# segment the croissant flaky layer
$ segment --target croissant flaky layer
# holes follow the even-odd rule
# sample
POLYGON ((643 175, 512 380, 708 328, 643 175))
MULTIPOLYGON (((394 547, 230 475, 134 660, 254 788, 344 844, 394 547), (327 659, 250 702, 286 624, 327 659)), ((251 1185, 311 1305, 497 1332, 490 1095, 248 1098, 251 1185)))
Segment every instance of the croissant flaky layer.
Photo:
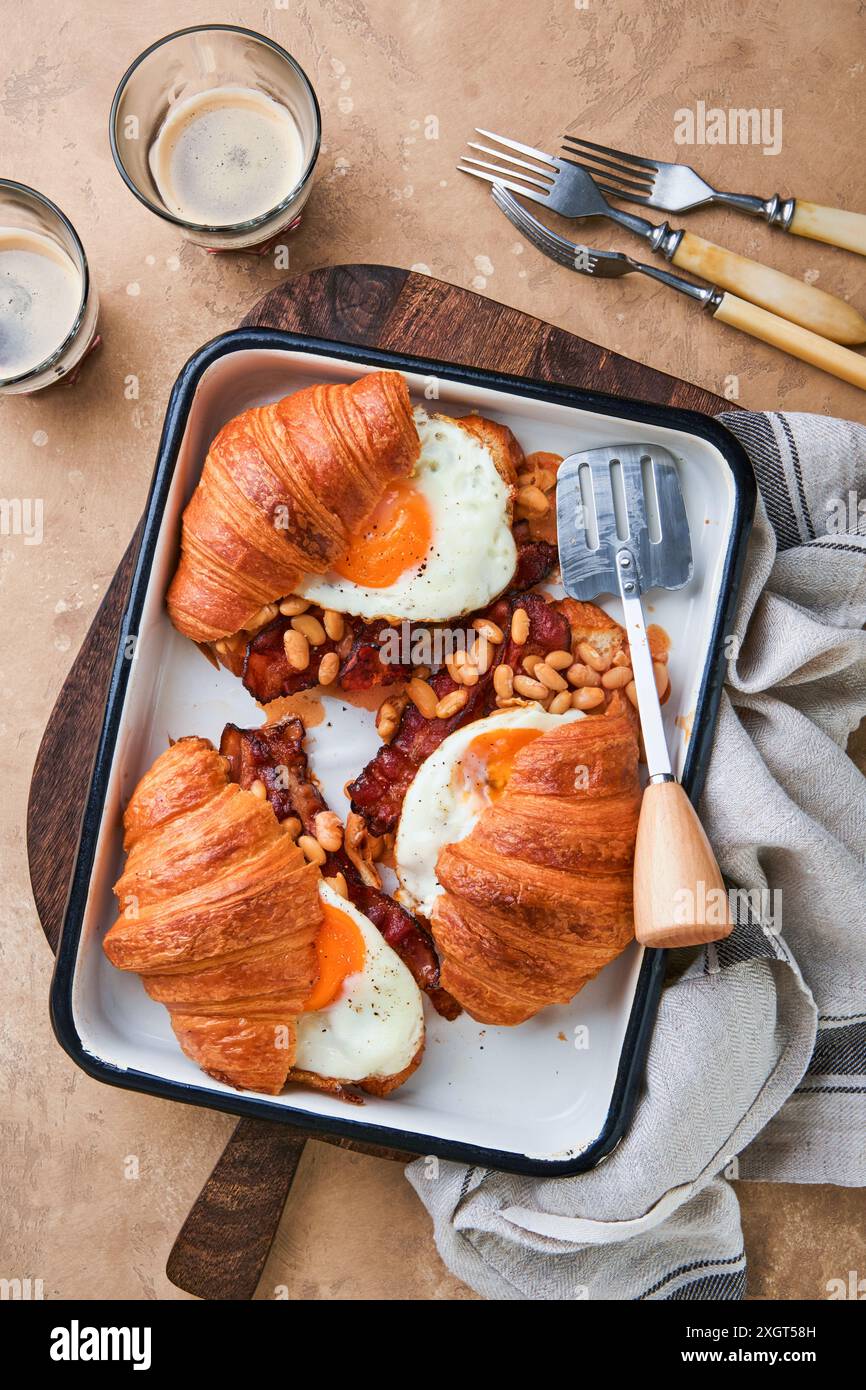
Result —
POLYGON ((228 765, 207 740, 185 737, 160 756, 136 788, 124 818, 127 864, 115 887, 121 914, 105 937, 104 950, 114 966, 139 973, 149 994, 169 1010, 173 1028, 184 1052, 217 1079, 237 1087, 277 1094, 288 1079, 295 1061, 296 1021, 317 977, 316 941, 322 919, 317 870, 280 826, 269 805, 228 780, 228 765))
POLYGON ((180 561, 166 600, 175 627, 196 641, 212 641, 242 629, 262 606, 293 591, 302 574, 327 573, 372 513, 392 479, 410 474, 421 448, 406 384, 399 372, 374 372, 351 384, 319 385, 303 389, 271 405, 248 409, 225 425, 210 447, 198 485, 184 513, 180 561))
POLYGON ((640 800, 637 739, 633 719, 624 714, 576 720, 544 734, 518 752, 507 788, 499 801, 485 810, 469 835, 440 851, 436 875, 446 891, 435 902, 432 923, 443 985, 480 1023, 517 1025, 550 1004, 565 1004, 633 939, 632 866, 640 800))

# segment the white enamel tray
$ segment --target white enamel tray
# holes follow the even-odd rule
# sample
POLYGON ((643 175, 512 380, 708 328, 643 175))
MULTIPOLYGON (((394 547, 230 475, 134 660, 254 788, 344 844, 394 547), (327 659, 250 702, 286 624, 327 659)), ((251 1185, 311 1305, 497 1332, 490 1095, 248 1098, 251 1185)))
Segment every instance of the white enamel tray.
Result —
MULTIPOLYGON (((192 644, 174 631, 164 609, 164 595, 177 560, 181 512, 195 485, 209 444, 223 423, 242 410, 321 381, 349 382, 369 370, 391 367, 404 371, 413 397, 430 409, 461 416, 473 410, 509 424, 526 452, 542 449, 559 453, 634 440, 665 445, 677 460, 690 525, 695 565, 694 581, 683 591, 650 595, 650 618, 670 634, 672 694, 663 711, 676 769, 696 797, 714 720, 722 673, 722 643, 733 605, 754 499, 754 482, 744 454, 730 434, 704 416, 265 330, 238 330, 208 344, 187 364, 172 394, 145 519, 143 537, 123 626, 52 989, 52 1016, 59 1041, 85 1070, 107 1082, 242 1114, 251 1114, 377 1143, 529 1173, 570 1173, 595 1165, 619 1141, 633 1108, 660 987, 663 954, 631 947, 565 1007, 551 1008, 515 1030, 478 1025, 466 1016, 448 1024, 427 1007, 428 1043, 424 1062, 408 1083, 387 1099, 368 1098, 358 1107, 293 1086, 276 1098, 236 1091, 204 1075, 179 1049, 164 1008, 148 998, 138 978, 111 967, 100 944, 116 913, 111 889, 122 863, 121 811, 138 780, 172 738, 195 733, 218 743, 226 721, 249 727, 263 721, 262 710, 229 671, 215 672, 192 644)), ((342 788, 379 748, 371 714, 325 696, 326 721, 309 731, 307 747, 327 800, 338 812, 348 810, 342 788)))

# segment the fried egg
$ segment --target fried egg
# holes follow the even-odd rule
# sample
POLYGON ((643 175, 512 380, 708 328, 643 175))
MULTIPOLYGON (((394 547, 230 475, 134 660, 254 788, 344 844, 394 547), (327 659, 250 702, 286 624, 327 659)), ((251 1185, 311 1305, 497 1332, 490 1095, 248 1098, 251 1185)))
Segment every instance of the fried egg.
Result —
POLYGON ((319 888, 323 909, 323 922, 317 939, 318 979, 298 1020, 295 1067, 325 1077, 348 1081, 392 1077, 407 1069, 424 1041, 422 996, 411 974, 371 921, 347 900, 322 881, 319 888))
POLYGON ((395 845, 395 866, 400 883, 399 898, 408 908, 430 920, 435 900, 443 891, 436 876, 436 863, 444 845, 456 843, 470 833, 485 808, 497 800, 508 784, 515 758, 522 748, 551 729, 584 717, 581 711, 571 710, 556 716, 537 707, 514 707, 471 723, 453 732, 422 764, 409 787, 404 800, 395 845))
POLYGON ((422 446, 413 475, 392 482, 362 533, 358 534, 329 574, 307 577, 295 592, 322 607, 370 619, 385 617, 418 621, 446 621, 486 605, 506 587, 514 574, 517 552, 511 529, 511 486, 501 476, 490 448, 457 420, 429 415, 419 407, 414 415, 422 446))

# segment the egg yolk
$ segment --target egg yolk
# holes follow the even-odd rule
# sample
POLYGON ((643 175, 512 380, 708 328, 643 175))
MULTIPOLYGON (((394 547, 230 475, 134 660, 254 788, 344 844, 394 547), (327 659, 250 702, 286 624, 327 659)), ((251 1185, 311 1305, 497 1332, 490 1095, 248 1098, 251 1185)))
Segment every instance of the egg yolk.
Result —
POLYGON ((515 758, 522 748, 542 735, 542 730, 531 728, 509 728, 500 730, 491 730, 478 736, 470 742, 460 762, 463 777, 472 788, 481 790, 489 801, 497 801, 502 794, 511 776, 515 758))
POLYGON ((365 967, 366 951, 363 936, 357 924, 348 914, 328 903, 323 903, 323 919, 316 942, 318 970, 318 978, 304 1005, 304 1012, 312 1012, 326 1007, 338 996, 346 978, 361 971, 365 967))
POLYGON ((417 567, 430 551, 433 532, 432 517, 426 500, 409 479, 400 478, 390 485, 362 532, 352 537, 347 551, 333 566, 337 574, 357 585, 375 589, 390 587, 405 571, 417 567))

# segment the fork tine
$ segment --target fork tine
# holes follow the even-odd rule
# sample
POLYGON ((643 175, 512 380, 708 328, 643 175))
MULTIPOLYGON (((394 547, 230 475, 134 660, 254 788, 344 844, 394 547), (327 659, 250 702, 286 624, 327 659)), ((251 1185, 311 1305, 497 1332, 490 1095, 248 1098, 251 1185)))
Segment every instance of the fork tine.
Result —
POLYGON ((537 163, 533 164, 508 154, 473 141, 467 141, 469 147, 488 154, 497 159, 507 160, 509 164, 530 170, 534 174, 540 174, 544 177, 552 180, 556 176, 554 171, 539 167, 537 163))
POLYGON ((556 167, 556 161, 554 157, 538 149, 507 138, 482 128, 475 128, 477 133, 509 148, 523 154, 556 167))
POLYGON ((585 140, 580 137, 567 133, 563 138, 568 141, 578 144, 604 155, 622 160, 626 162, 649 170, 654 174, 658 172, 657 165, 651 161, 631 154, 585 140))
POLYGON ((497 186, 492 189, 492 198, 502 210, 512 214, 512 220, 536 246, 545 246, 568 253, 572 252, 572 244, 564 238, 560 237, 531 216, 519 203, 508 194, 502 194, 497 186))
MULTIPOLYGON (((522 232, 528 241, 540 249, 544 249, 547 245, 542 229, 536 225, 522 207, 508 194, 503 192, 500 186, 494 186, 492 193, 493 199, 517 229, 522 232)), ((556 250, 552 242, 548 245, 551 250, 556 250)))
POLYGON ((458 164, 458 171, 472 175, 495 185, 500 185, 533 200, 543 204, 547 201, 547 194, 525 187, 511 180, 492 173, 488 173, 480 169, 466 167, 462 164, 458 164))
POLYGON ((655 176, 645 175, 624 165, 579 151, 568 150, 562 157, 565 161, 585 169, 596 177, 616 177, 622 184, 627 184, 639 193, 651 193, 655 183, 655 176), (577 155, 582 158, 571 158, 572 155, 577 155))
POLYGON ((624 181, 616 184, 602 182, 602 178, 611 178, 609 174, 604 175, 599 171, 563 156, 563 162, 570 164, 587 172, 592 178, 599 190, 614 197, 621 198, 635 203, 652 206, 651 199, 631 191, 633 186, 628 184, 624 181))
MULTIPOLYGON (((512 167, 505 167, 466 156, 461 156, 463 163, 491 171, 506 177, 515 177, 546 192, 550 191, 553 185, 550 181, 531 177, 512 167)), ((543 172, 536 169, 537 173, 543 172)))
POLYGON ((501 185, 495 185, 492 191, 492 196, 497 205, 514 225, 534 247, 562 265, 574 268, 574 249, 571 243, 551 232, 530 215, 516 200, 503 190, 501 185))
POLYGON ((579 168, 590 174, 597 182, 602 179, 613 180, 620 186, 636 193, 649 195, 652 191, 653 185, 635 183, 621 174, 598 168, 570 158, 565 154, 562 161, 574 167, 579 168))
POLYGON ((577 270, 576 257, 578 251, 586 251, 587 262, 581 271, 591 276, 595 274, 598 264, 598 259, 594 251, 587 247, 573 243, 553 232, 524 209, 510 194, 502 191, 501 185, 495 185, 492 190, 492 198, 513 224, 532 245, 559 263, 573 270, 577 270))
POLYGON ((617 187, 608 184, 604 184, 595 179, 596 185, 599 190, 610 196, 628 201, 632 203, 647 206, 653 206, 651 199, 628 193, 617 187))

